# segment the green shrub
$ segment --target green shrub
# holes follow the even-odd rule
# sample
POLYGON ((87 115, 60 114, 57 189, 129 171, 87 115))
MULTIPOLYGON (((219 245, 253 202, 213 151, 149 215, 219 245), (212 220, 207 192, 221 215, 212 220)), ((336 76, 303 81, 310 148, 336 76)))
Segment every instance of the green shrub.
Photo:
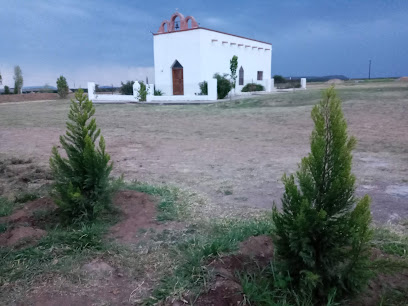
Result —
POLYGON ((134 81, 128 81, 125 83, 121 82, 120 93, 123 95, 133 95, 133 89, 134 81))
POLYGON ((54 180, 54 196, 56 203, 61 209, 68 221, 87 220, 95 219, 100 212, 110 204, 110 196, 109 175, 112 169, 112 164, 109 163, 110 157, 105 151, 105 142, 103 137, 97 127, 95 119, 91 117, 95 114, 95 109, 91 101, 84 94, 82 88, 75 93, 76 101, 72 100, 68 118, 66 135, 60 137, 60 142, 68 158, 61 157, 56 146, 53 147, 50 160, 50 164, 54 180), (96 149, 95 144, 99 137, 99 145, 96 149))
POLYGON ((139 88, 137 98, 138 96, 139 101, 146 101, 147 93, 148 93, 148 89, 146 85, 145 85, 143 81, 139 81, 140 86, 139 88))
POLYGON ((57 80, 56 82, 57 84, 58 94, 62 99, 67 97, 69 90, 67 82, 65 77, 61 75, 57 80))
POLYGON ((282 200, 283 211, 279 212, 275 206, 272 213, 275 227, 277 253, 282 258, 295 286, 302 292, 309 294, 318 302, 323 302, 335 289, 337 296, 359 290, 365 285, 370 275, 368 267, 369 245, 372 234, 370 227, 370 198, 366 196, 359 200, 354 196, 355 186, 355 177, 351 174, 352 158, 352 150, 357 142, 347 134, 347 126, 341 107, 341 103, 333 87, 323 92, 323 99, 312 109, 312 116, 315 126, 311 136, 311 152, 307 157, 303 158, 296 175, 283 176, 285 190, 282 200))
POLYGON ((248 83, 243 87, 241 91, 244 92, 263 91, 265 91, 265 89, 263 85, 254 83, 248 83))
POLYGON ((214 73, 214 78, 217 79, 217 97, 218 99, 222 99, 226 97, 232 88, 231 82, 227 79, 226 74, 222 75, 221 75, 217 73, 215 75, 214 73))
POLYGON ((237 75, 236 73, 238 65, 238 58, 235 54, 230 61, 230 67, 232 88, 235 88, 237 75))
POLYGON ((1 196, 0 197, 0 217, 2 217, 10 215, 12 213, 14 205, 14 203, 13 203, 6 198, 1 196))
POLYGON ((274 82, 275 84, 284 83, 287 81, 283 76, 279 75, 274 75, 273 78, 274 78, 274 82))
POLYGON ((202 81, 204 82, 200 82, 199 85, 200 91, 200 95, 208 95, 208 85, 207 81, 202 81))
POLYGON ((11 94, 9 86, 5 86, 4 89, 4 94, 11 94))
POLYGON ((154 96, 163 96, 163 92, 159 89, 156 90, 156 88, 154 88, 154 96))

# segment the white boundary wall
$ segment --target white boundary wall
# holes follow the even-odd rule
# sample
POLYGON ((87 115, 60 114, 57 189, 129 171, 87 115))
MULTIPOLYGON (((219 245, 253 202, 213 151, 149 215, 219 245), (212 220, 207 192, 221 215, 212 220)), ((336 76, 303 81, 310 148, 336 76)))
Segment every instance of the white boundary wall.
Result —
POLYGON ((88 98, 94 103, 119 103, 138 102, 139 100, 137 96, 137 92, 140 88, 140 84, 137 82, 134 83, 133 88, 133 95, 119 95, 99 94, 95 94, 95 82, 88 82, 88 98))
POLYGON ((154 92, 153 91, 154 85, 150 84, 149 92, 147 98, 147 102, 156 101, 216 101, 217 99, 217 80, 215 79, 211 79, 207 81, 208 85, 208 95, 174 95, 154 96, 154 92))
POLYGON ((88 82, 88 98, 94 102, 92 103, 122 103, 137 102, 142 103, 158 101, 217 101, 217 79, 211 79, 207 81, 208 85, 208 95, 175 95, 167 96, 169 95, 157 96, 154 95, 154 84, 147 84, 147 92, 146 102, 139 101, 138 96, 138 91, 141 85, 136 81, 133 86, 133 95, 123 95, 95 94, 95 82, 88 82))

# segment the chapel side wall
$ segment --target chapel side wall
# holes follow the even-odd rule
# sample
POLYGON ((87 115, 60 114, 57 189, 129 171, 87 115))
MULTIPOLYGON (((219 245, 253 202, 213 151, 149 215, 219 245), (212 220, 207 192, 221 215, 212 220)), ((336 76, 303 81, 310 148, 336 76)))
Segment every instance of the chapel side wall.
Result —
MULTIPOLYGON (((251 82, 260 83, 266 87, 266 80, 271 79, 271 68, 272 46, 269 44, 259 42, 226 34, 200 29, 200 37, 201 59, 200 61, 202 69, 201 74, 201 79, 209 79, 217 72, 221 74, 225 73, 230 74, 230 61, 233 55, 238 56, 237 83, 238 85, 239 68, 242 66, 244 70, 244 84, 251 82), (257 71, 263 71, 263 81, 257 81, 257 71)), ((237 86, 239 92, 243 86, 237 86)))
POLYGON ((200 38, 196 30, 191 31, 176 32, 165 34, 154 35, 154 55, 155 77, 155 88, 163 91, 165 95, 173 95, 172 78, 172 71, 171 67, 176 59, 183 66, 184 92, 185 95, 194 95, 199 92, 199 88, 198 83, 202 81, 200 77, 200 38))

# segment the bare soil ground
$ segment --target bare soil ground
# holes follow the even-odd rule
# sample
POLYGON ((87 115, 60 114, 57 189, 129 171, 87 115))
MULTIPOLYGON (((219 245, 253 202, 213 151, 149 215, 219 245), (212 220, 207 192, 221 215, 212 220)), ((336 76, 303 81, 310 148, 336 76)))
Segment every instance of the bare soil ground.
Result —
MULTIPOLYGON (((124 174, 127 180, 134 179, 156 183, 173 184, 197 191, 207 198, 209 205, 202 208, 202 214, 206 217, 253 213, 260 209, 270 209, 274 201, 279 205, 283 189, 280 179, 283 173, 295 171, 300 160, 309 150, 309 138, 313 125, 310 115, 311 107, 320 99, 320 89, 325 88, 327 84, 309 85, 309 90, 255 97, 242 101, 235 101, 209 106, 145 106, 129 104, 96 106, 97 121, 107 142, 107 148, 114 162, 114 175, 124 174)), ((358 144, 354 154, 354 172, 357 178, 357 191, 359 195, 368 194, 372 197, 372 209, 374 220, 381 223, 392 222, 408 217, 408 119, 408 85, 395 82, 363 84, 342 84, 337 86, 351 133, 357 137, 358 144)), ((47 171, 51 147, 58 144, 58 136, 64 132, 69 100, 38 103, 10 104, 0 104, 0 156, 3 160, 13 158, 30 159, 38 171, 47 171)), ((16 184, 7 184, 11 179, 2 179, 3 193, 12 190, 16 184)), ((20 176, 24 175, 24 167, 10 165, 8 167, 20 176)))
MULTIPOLYGON (((111 258, 98 257, 79 267, 78 275, 82 278, 80 285, 75 281, 69 281, 65 278, 60 278, 55 276, 42 278, 43 281, 34 283, 23 296, 20 294, 13 305, 70 305, 133 305, 141 301, 153 287, 153 283, 149 278, 149 273, 155 274, 151 271, 145 271, 137 277, 132 276, 130 272, 111 258)), ((117 192, 112 203, 120 210, 121 220, 110 229, 107 238, 120 244, 135 245, 144 239, 151 238, 143 230, 148 229, 157 233, 174 228, 174 223, 160 223, 156 221, 156 199, 143 193, 128 190, 117 192)), ((0 223, 8 223, 8 230, 0 235, 0 247, 23 248, 35 245, 39 239, 48 234, 43 228, 44 224, 38 222, 34 215, 39 211, 46 210, 53 211, 57 208, 51 199, 42 198, 27 203, 22 207, 9 216, 0 218, 0 223)), ((12 292, 9 284, 4 284, 2 288, 12 292)), ((181 224, 176 225, 181 229, 181 224)))
MULTIPOLYGON (((56 93, 29 93, 25 94, 20 94, 0 95, 0 103, 21 102, 32 102, 39 101, 54 100, 58 100, 60 99, 58 94, 56 93)), ((68 98, 73 98, 75 94, 71 93, 68 96, 68 98)))

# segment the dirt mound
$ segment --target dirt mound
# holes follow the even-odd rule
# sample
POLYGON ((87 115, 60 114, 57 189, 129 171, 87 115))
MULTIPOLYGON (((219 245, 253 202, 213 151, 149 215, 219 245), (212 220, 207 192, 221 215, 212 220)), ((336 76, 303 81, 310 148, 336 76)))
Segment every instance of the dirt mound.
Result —
POLYGON ((408 77, 401 77, 397 79, 396 80, 396 81, 401 82, 408 82, 408 77))
POLYGON ((31 246, 35 244, 40 238, 46 235, 46 231, 38 229, 31 227, 25 227, 21 226, 21 227, 12 228, 12 229, 4 233, 0 234, 0 246, 19 248, 31 246))
POLYGON ((112 274, 114 270, 114 268, 105 262, 99 259, 96 259, 86 264, 84 264, 81 269, 89 274, 99 277, 101 277, 112 274))
POLYGON ((121 191, 116 194, 113 201, 115 206, 119 207, 122 212, 124 217, 122 221, 119 222, 111 228, 109 236, 125 243, 133 243, 140 240, 138 233, 149 228, 155 227, 160 227, 160 225, 156 220, 156 216, 157 212, 156 207, 156 203, 152 197, 146 194, 129 190, 121 191))
POLYGON ((344 82, 343 80, 339 79, 331 79, 326 82, 328 84, 343 84, 344 82))
POLYGON ((29 223, 33 226, 33 216, 35 211, 42 210, 50 210, 58 208, 51 199, 47 198, 40 198, 35 200, 34 200, 25 204, 24 207, 14 212, 12 215, 0 218, 0 223, 14 223, 12 224, 21 223, 29 223))
POLYGON ((29 202, 22 208, 14 212, 12 215, 0 218, 0 222, 8 225, 8 230, 0 235, 0 246, 7 247, 20 248, 32 246, 42 237, 46 235, 46 231, 37 227, 37 221, 34 215, 36 211, 45 210, 55 210, 56 206, 52 200, 47 198, 42 198, 29 202))
POLYGON ((216 276, 214 283, 207 292, 199 297, 194 305, 203 305, 238 305, 243 302, 242 287, 239 280, 236 275, 236 271, 245 271, 249 272, 257 268, 267 266, 272 258, 274 249, 273 245, 272 238, 263 234, 262 236, 249 237, 248 239, 240 244, 238 254, 234 255, 225 256, 210 263, 209 265, 210 269, 212 268, 216 276))
POLYGON ((254 257, 258 257, 271 258, 273 255, 274 249, 271 237, 264 235, 259 236, 254 236, 240 243, 239 248, 239 253, 246 256, 254 257))
MULTIPOLYGON (((244 298, 240 281, 237 276, 237 272, 251 274, 255 271, 268 266, 274 255, 274 245, 271 237, 264 235, 249 238, 240 244, 238 253, 234 255, 225 256, 212 262, 207 266, 212 269, 216 276, 214 281, 207 292, 198 297, 194 305, 206 306, 209 305, 238 305, 243 304, 244 298)), ((366 291, 353 301, 350 301, 350 305, 378 305, 385 291, 391 288, 405 292, 408 288, 408 269, 394 274, 380 274, 375 278, 371 280, 366 291)), ((377 249, 372 249, 372 255, 371 260, 382 258, 388 258, 391 256, 383 253, 377 249)), ((183 305, 181 301, 177 301, 171 305, 183 305)))

